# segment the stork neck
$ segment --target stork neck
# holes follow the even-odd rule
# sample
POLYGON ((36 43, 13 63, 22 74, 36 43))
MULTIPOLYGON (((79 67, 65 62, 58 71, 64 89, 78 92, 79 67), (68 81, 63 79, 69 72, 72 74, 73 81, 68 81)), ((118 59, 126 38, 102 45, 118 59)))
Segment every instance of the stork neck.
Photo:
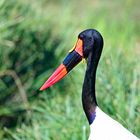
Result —
POLYGON ((96 46, 94 46, 93 50, 89 53, 88 58, 87 64, 87 68, 84 80, 82 94, 82 98, 83 108, 87 117, 87 118, 89 122, 90 125, 94 120, 96 115, 95 110, 97 106, 96 96, 95 91, 96 72, 97 67, 101 54, 103 46, 103 41, 101 40, 101 41, 97 42, 99 41, 96 42, 96 46))
POLYGON ((95 85, 96 73, 97 63, 95 66, 95 63, 92 52, 88 57, 87 68, 84 80, 82 95, 82 99, 83 107, 84 110, 86 115, 90 125, 93 121, 95 116, 95 113, 94 115, 97 104, 95 93, 95 85))

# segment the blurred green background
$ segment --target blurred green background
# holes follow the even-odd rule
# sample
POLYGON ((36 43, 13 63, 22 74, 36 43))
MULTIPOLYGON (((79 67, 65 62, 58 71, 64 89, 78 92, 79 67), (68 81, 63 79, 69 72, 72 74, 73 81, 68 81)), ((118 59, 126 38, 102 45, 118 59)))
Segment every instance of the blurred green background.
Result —
POLYGON ((85 72, 86 65, 81 63, 64 79, 46 91, 41 92, 38 90, 43 83, 61 62, 68 52, 76 42, 78 34, 83 30, 90 28, 95 28, 103 35, 105 44, 98 70, 96 86, 98 104, 106 113, 121 123, 128 129, 140 138, 140 50, 140 23, 139 0, 98 0, 84 0, 78 1, 72 0, 68 1, 64 0, 11 0, 0 0, 0 140, 87 140, 89 133, 89 126, 82 108, 81 95, 83 76, 85 72))

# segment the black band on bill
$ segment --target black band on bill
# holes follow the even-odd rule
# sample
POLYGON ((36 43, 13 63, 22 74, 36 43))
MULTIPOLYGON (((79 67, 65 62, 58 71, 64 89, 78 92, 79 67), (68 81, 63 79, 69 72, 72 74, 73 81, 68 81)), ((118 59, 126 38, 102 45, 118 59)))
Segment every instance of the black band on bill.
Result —
POLYGON ((80 55, 75 51, 73 51, 69 53, 64 60, 63 63, 65 65, 68 72, 78 64, 82 59, 81 55, 80 55))

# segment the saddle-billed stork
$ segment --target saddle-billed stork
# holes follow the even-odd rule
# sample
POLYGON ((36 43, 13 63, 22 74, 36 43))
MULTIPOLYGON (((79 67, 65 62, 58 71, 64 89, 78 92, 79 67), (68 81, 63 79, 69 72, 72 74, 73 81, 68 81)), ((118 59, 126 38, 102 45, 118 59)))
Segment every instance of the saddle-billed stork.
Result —
POLYGON ((77 42, 73 49, 72 49, 66 57, 63 62, 50 77, 43 85, 40 89, 40 90, 44 90, 48 88, 60 80, 70 72, 82 59, 86 59, 87 61, 87 67, 84 80, 82 91, 82 100, 83 108, 90 126, 90 133, 89 140, 137 140, 139 139, 120 124, 116 121, 114 120, 106 114, 99 108, 96 100, 95 87, 96 75, 96 71, 101 54, 103 47, 103 39, 101 35, 97 30, 93 29, 87 29, 79 34, 77 42))

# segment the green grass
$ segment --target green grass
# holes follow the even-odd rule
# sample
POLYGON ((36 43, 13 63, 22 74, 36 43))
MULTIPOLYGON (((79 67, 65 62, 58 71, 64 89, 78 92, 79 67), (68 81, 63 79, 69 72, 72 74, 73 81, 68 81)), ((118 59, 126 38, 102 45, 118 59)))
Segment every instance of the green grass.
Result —
POLYGON ((86 65, 81 63, 64 79, 46 91, 39 92, 39 88, 61 62, 68 52, 76 42, 78 33, 87 28, 94 28, 101 32, 104 38, 104 47, 97 73, 97 78, 96 87, 98 104, 107 114, 115 119, 140 138, 140 105, 139 107, 140 99, 140 64, 139 66, 140 58, 140 42, 139 38, 140 34, 139 23, 139 0, 108 1, 110 0, 96 1, 96 0, 87 2, 86 0, 78 1, 74 1, 54 0, 50 1, 46 0, 34 1, 36 0, 27 1, 9 0, 11 1, 1 0, 0 3, 0 122, 0 139, 5 140, 82 140, 87 140, 89 133, 89 126, 82 108, 81 97, 82 83, 86 65), (7 123, 11 127, 6 127, 7 123), (13 117, 14 121, 9 120, 13 117), (9 117, 9 119, 4 120, 9 117))

